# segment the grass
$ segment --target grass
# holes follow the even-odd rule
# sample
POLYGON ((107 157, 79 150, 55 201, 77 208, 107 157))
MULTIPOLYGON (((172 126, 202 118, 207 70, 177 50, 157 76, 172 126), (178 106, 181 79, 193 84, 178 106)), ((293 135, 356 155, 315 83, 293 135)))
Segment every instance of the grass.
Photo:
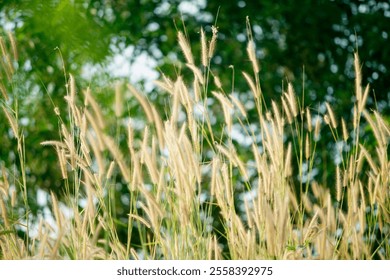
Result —
MULTIPOLYGON (((20 158, 18 167, 2 166, 0 181, 0 259, 327 259, 390 259, 390 163, 388 158, 389 124, 376 110, 365 109, 370 87, 361 86, 361 65, 355 53, 355 101, 351 103, 351 122, 336 117, 330 104, 324 102, 325 114, 305 106, 304 101, 297 96, 291 83, 280 98, 267 105, 260 85, 259 67, 256 57, 255 44, 249 33, 247 53, 254 73, 241 73, 248 86, 247 91, 255 107, 256 117, 248 117, 247 108, 234 89, 228 91, 212 70, 211 63, 217 39, 217 29, 213 28, 212 37, 209 42, 201 29, 201 66, 197 66, 187 38, 179 31, 178 42, 183 52, 188 75, 169 78, 164 75, 156 84, 168 98, 164 113, 133 85, 117 86, 115 91, 114 116, 108 115, 89 88, 79 92, 72 74, 67 80, 66 108, 53 107, 53 112, 59 119, 59 139, 42 139, 42 144, 57 154, 65 196, 60 202, 53 192, 50 196, 52 221, 42 218, 38 224, 32 226, 27 196, 24 144, 28 140, 19 125, 17 96, 10 97, 2 84, 2 111, 16 140, 15 153, 20 158), (333 134, 335 149, 340 149, 334 175, 334 185, 326 186, 315 180, 313 175, 323 152, 319 149, 325 129, 333 134), (244 154, 233 137, 237 128, 247 138, 250 155, 244 154), (129 99, 136 100, 143 112, 131 117, 124 112, 124 105, 129 99), (374 137, 369 149, 361 137, 363 128, 371 130, 374 137), (222 123, 215 123, 216 116, 223 116, 222 123), (119 202, 117 197, 120 189, 122 193, 119 202), (116 129, 111 129, 113 117, 116 129), (120 207, 125 216, 118 213, 120 207), (135 235, 140 242, 134 242, 135 235)), ((16 49, 11 56, 2 39, 2 70, 12 87, 18 87, 12 77, 14 69, 11 57, 17 57, 16 49)))

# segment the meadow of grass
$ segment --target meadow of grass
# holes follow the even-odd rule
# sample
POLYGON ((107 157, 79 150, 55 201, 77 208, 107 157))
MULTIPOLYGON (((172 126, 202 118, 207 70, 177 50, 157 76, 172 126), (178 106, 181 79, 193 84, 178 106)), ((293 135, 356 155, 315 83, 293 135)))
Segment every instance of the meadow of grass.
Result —
MULTIPOLYGON (((388 122, 374 109, 365 109, 370 89, 361 85, 361 63, 355 53, 355 97, 351 104, 351 122, 337 117, 330 104, 323 102, 324 112, 307 107, 289 83, 281 97, 267 104, 260 86, 259 68, 253 39, 249 35, 247 51, 254 72, 240 75, 248 84, 248 89, 232 89, 232 82, 221 81, 213 72, 211 62, 217 42, 218 29, 214 28, 209 40, 204 31, 200 32, 201 49, 199 67, 184 33, 178 32, 178 42, 183 52, 186 77, 163 77, 155 83, 166 96, 165 116, 135 85, 117 86, 113 105, 115 116, 109 116, 94 96, 93 89, 77 89, 74 77, 67 74, 67 108, 52 107, 54 113, 59 119, 59 139, 42 139, 42 144, 58 155, 58 167, 61 171, 65 198, 60 199, 51 192, 50 199, 52 221, 41 218, 38 224, 31 224, 29 213, 18 217, 19 209, 28 209, 25 148, 26 140, 18 116, 18 100, 2 87, 2 119, 7 120, 16 144, 14 152, 19 158, 16 173, 13 166, 0 166, 0 259, 275 259, 390 259, 390 163, 388 157, 390 131, 388 122), (331 131, 339 159, 335 163, 334 185, 328 186, 309 175, 316 170, 319 142, 326 139, 320 135, 326 130, 331 131), (125 218, 118 221, 115 202, 117 184, 127 185, 125 218), (245 137, 250 156, 240 154, 240 150, 233 138, 238 128, 245 137), (128 116, 124 106, 128 99, 136 99, 139 105, 139 116, 128 116), (248 117, 247 105, 239 95, 239 91, 251 93, 248 99, 256 111, 256 117, 248 117), (374 137, 368 148, 360 136, 363 129, 372 131, 374 137), (114 117, 120 129, 113 133, 107 120, 114 117), (119 224, 128 228, 125 240, 118 235, 119 224), (140 241, 139 246, 132 246, 132 235, 137 235, 140 241), (223 123, 215 123, 215 114, 223 115, 223 123), (119 137, 126 138, 126 145, 119 145, 119 137), (305 175, 307 180, 295 180, 305 175), (27 233, 21 238, 20 231, 27 233)), ((5 41, 1 39, 3 81, 18 86, 11 76, 15 70, 12 59, 18 55, 13 47, 8 53, 5 41)))

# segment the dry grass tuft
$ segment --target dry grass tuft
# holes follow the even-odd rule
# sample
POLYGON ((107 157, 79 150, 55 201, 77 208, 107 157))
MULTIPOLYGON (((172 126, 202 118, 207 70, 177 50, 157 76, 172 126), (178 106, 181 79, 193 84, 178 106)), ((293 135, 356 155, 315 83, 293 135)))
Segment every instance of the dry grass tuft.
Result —
MULTIPOLYGON (((172 80, 164 76, 156 83, 167 96, 166 119, 160 115, 157 106, 151 103, 146 96, 132 85, 127 85, 126 93, 117 85, 114 104, 117 135, 109 129, 112 116, 107 116, 89 88, 78 96, 74 77, 70 76, 66 99, 70 118, 67 122, 62 121, 59 108, 55 109, 60 125, 60 140, 42 140, 42 145, 53 147, 58 156, 66 198, 60 199, 51 193, 50 202, 54 224, 41 219, 36 235, 22 241, 15 232, 21 228, 11 217, 14 210, 23 207, 28 208, 24 165, 22 159, 20 169, 21 179, 17 178, 18 186, 11 186, 9 169, 2 167, 0 181, 0 259, 264 259, 390 259, 389 233, 390 207, 388 146, 390 137, 389 122, 377 112, 365 108, 369 92, 368 85, 363 92, 361 85, 361 64, 355 54, 355 72, 356 104, 351 105, 353 109, 352 124, 341 118, 342 139, 339 140, 337 118, 330 104, 325 103, 327 113, 323 118, 298 100, 292 84, 288 85, 280 100, 272 101, 269 110, 264 101, 259 81, 259 69, 254 42, 249 33, 247 52, 253 68, 253 76, 243 72, 243 77, 252 93, 257 115, 249 117, 248 110, 236 95, 225 95, 218 77, 213 78, 219 91, 211 91, 208 87, 208 80, 211 69, 210 60, 215 51, 217 28, 213 27, 211 40, 208 45, 205 32, 201 29, 201 68, 196 66, 189 43, 181 31, 178 35, 178 42, 184 54, 186 65, 193 75, 172 80), (316 165, 323 151, 318 151, 324 122, 328 124, 336 144, 340 142, 351 145, 348 152, 340 152, 341 163, 334 165, 334 185, 325 186, 320 176, 315 176, 316 165), (128 95, 138 102, 147 120, 140 131, 134 119, 123 124, 118 120, 125 117, 122 105, 128 95), (366 143, 358 138, 363 127, 372 131, 373 143, 366 143), (234 137, 239 131, 249 144, 240 146, 234 137), (207 105, 211 95, 217 102, 212 106, 207 105), (22 199, 15 198, 16 191, 22 199), (140 242, 134 243, 135 236, 140 242)), ((2 110, 17 141, 16 152, 23 159, 24 137, 18 125, 18 113, 4 102, 2 110)), ((6 73, 13 74, 7 59, 1 59, 6 73)), ((0 40, 2 55, 9 58, 4 41, 0 40)), ((23 230, 29 235, 29 224, 26 216, 23 230)), ((1 90, 4 100, 8 97, 6 91, 1 90)))

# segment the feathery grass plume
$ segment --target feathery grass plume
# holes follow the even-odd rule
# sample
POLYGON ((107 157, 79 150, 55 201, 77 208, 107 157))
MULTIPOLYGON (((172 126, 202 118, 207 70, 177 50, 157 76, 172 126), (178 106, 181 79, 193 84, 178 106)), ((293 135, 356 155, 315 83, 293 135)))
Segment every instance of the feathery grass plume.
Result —
POLYGON ((186 66, 191 69, 194 75, 203 86, 204 83, 204 79, 200 69, 195 66, 195 65, 187 63, 186 66))
POLYGON ((17 61, 18 61, 18 55, 17 44, 14 36, 12 32, 8 32, 8 34, 9 42, 11 43, 11 47, 13 55, 14 60, 17 61))
POLYGON ((150 224, 152 228, 159 229, 160 227, 160 221, 161 217, 164 217, 164 209, 162 209, 158 202, 153 195, 144 188, 142 187, 143 188, 139 188, 139 190, 145 198, 146 204, 142 202, 139 203, 140 208, 144 210, 145 212, 147 217, 149 217, 150 224))
POLYGON ((359 112, 362 112, 364 110, 367 100, 370 88, 369 85, 367 85, 364 91, 362 98, 363 99, 358 102, 359 110, 359 112))
POLYGON ((189 163, 189 166, 191 169, 192 176, 195 177, 197 184, 201 184, 202 180, 201 176, 201 172, 197 157, 193 148, 193 144, 196 148, 196 144, 194 144, 190 142, 188 137, 184 134, 185 130, 183 128, 182 133, 179 137, 180 145, 181 146, 183 150, 183 154, 184 154, 186 158, 186 162, 189 163))
POLYGON ((282 117, 281 116, 277 105, 275 101, 272 101, 272 104, 273 114, 276 121, 276 127, 279 134, 280 135, 284 134, 283 133, 283 126, 284 126, 282 117))
POLYGON ((221 145, 217 144, 216 146, 217 150, 226 156, 230 161, 233 165, 234 167, 238 167, 239 170, 242 175, 244 180, 248 182, 249 176, 246 169, 244 164, 239 158, 236 151, 233 147, 230 147, 229 150, 224 147, 221 145))
POLYGON ((244 206, 245 212, 247 216, 247 222, 249 229, 253 229, 254 227, 254 223, 253 218, 251 214, 252 211, 250 209, 251 206, 248 204, 253 203, 253 200, 248 199, 244 199, 244 206))
POLYGON ((3 104, 2 106, 3 112, 4 112, 7 118, 10 125, 15 138, 18 139, 19 137, 19 132, 18 134, 19 128, 15 115, 14 117, 14 112, 12 115, 9 111, 3 104))
POLYGON ((133 191, 139 186, 142 185, 143 182, 142 171, 140 164, 140 157, 138 153, 134 153, 131 159, 132 159, 132 169, 131 177, 130 190, 133 191))
POLYGON ((183 53, 188 64, 193 65, 194 65, 194 61, 190 45, 184 35, 180 30, 178 33, 178 41, 181 49, 183 53))
POLYGON ((199 102, 201 98, 201 89, 199 80, 195 77, 194 81, 193 82, 193 86, 194 96, 195 102, 199 102))
POLYGON ((386 146, 388 142, 388 137, 387 137, 382 133, 381 132, 379 128, 380 126, 376 124, 366 109, 363 112, 364 117, 370 125, 370 127, 373 131, 374 135, 380 146, 386 146))
MULTIPOLYGON (((84 112, 85 111, 85 107, 81 116, 80 130, 80 134, 81 142, 83 142, 84 145, 89 146, 86 143, 87 128, 88 128, 87 118, 84 112)), ((87 148, 89 153, 90 150, 87 148)))
POLYGON ((151 227, 150 223, 148 223, 145 219, 138 215, 132 214, 131 213, 127 215, 131 216, 129 217, 131 218, 138 221, 142 224, 146 226, 146 227, 150 229, 151 227))
POLYGON ((364 214, 362 215, 358 215, 360 216, 359 219, 361 223, 359 224, 364 225, 365 225, 364 218, 362 216, 365 214, 367 207, 365 195, 365 191, 363 190, 363 186, 361 182, 359 182, 359 186, 361 202, 361 209, 365 209, 363 211, 359 211, 360 214, 364 214))
POLYGON ((4 57, 8 56, 8 53, 7 49, 5 45, 4 39, 1 35, 0 37, 0 43, 1 55, 4 57))
POLYGON ((140 160, 143 165, 145 162, 145 151, 147 151, 149 147, 148 143, 149 139, 149 126, 145 126, 144 129, 143 134, 143 138, 141 146, 141 156, 140 160))
POLYGON ((192 102, 188 89, 183 80, 182 77, 179 76, 177 79, 176 83, 175 81, 174 95, 178 96, 179 98, 178 100, 186 109, 188 111, 192 110, 192 102))
POLYGON ((208 65, 208 51, 207 47, 206 36, 204 31, 202 27, 200 32, 201 34, 201 57, 202 65, 206 68, 208 65))
POLYGON ((383 136, 384 135, 386 137, 390 137, 390 128, 389 124, 386 124, 386 122, 383 118, 378 112, 379 111, 374 110, 373 112, 375 116, 376 120, 378 124, 379 130, 383 136))
POLYGON ((248 43, 247 47, 247 51, 250 62, 251 61, 253 69, 256 75, 257 74, 258 74, 260 70, 259 69, 258 61, 257 60, 255 50, 255 45, 252 39, 248 43))
POLYGON ((298 107, 297 107, 295 91, 294 90, 291 83, 288 83, 288 91, 283 93, 286 98, 287 99, 290 111, 293 117, 296 117, 298 114, 298 107))
POLYGON ((64 179, 68 179, 68 176, 66 166, 67 161, 66 160, 66 151, 63 149, 57 149, 57 153, 59 161, 60 168, 62 177, 64 179))
POLYGON ((218 89, 222 89, 222 84, 218 76, 214 75, 213 74, 214 80, 214 82, 216 86, 218 89))
POLYGON ((52 141, 44 141, 40 143, 43 146, 54 146, 56 150, 59 162, 61 172, 63 180, 68 178, 66 168, 66 155, 67 145, 62 142, 58 141, 50 140, 52 141))
POLYGON ((237 97, 236 97, 232 94, 229 95, 229 96, 233 103, 234 104, 235 104, 238 109, 243 117, 246 118, 247 116, 246 110, 244 106, 237 97))
POLYGON ((63 227, 63 219, 59 209, 58 201, 53 192, 51 192, 51 198, 53 209, 55 219, 57 224, 58 230, 60 230, 60 232, 63 227))
POLYGON ((331 125, 331 121, 329 116, 330 115, 326 114, 324 116, 324 123, 327 125, 331 125))
POLYGON ((79 160, 76 162, 78 163, 77 168, 82 171, 83 176, 84 174, 85 180, 95 181, 93 180, 95 179, 93 175, 94 174, 92 174, 90 169, 88 168, 86 164, 84 164, 79 160))
POLYGON ((220 177, 219 171, 221 166, 220 158, 219 157, 215 157, 212 159, 211 166, 211 179, 210 194, 212 197, 216 196, 217 190, 217 185, 219 181, 220 177))
POLYGON ((156 80, 152 82, 159 87, 161 89, 172 95, 173 93, 174 86, 172 82, 173 81, 171 81, 165 77, 164 81, 156 80), (167 82, 168 81, 170 82, 167 82))
POLYGON ((188 126, 190 133, 192 141, 192 143, 197 153, 200 153, 200 149, 201 143, 200 145, 199 140, 198 125, 194 117, 194 113, 193 115, 192 113, 187 115, 188 119, 188 126))
POLYGON ((282 166, 283 158, 282 153, 278 153, 283 150, 283 144, 281 138, 281 136, 276 133, 277 129, 276 130, 274 122, 272 119, 269 123, 262 117, 261 116, 260 121, 261 127, 263 127, 263 132, 265 133, 264 138, 264 142, 265 150, 268 154, 272 163, 271 165, 275 167, 278 171, 282 166))
POLYGON ((72 168, 72 170, 75 170, 76 166, 76 149, 73 137, 72 136, 64 124, 61 124, 61 131, 64 138, 64 140, 63 140, 66 146, 67 152, 68 150, 69 154, 65 155, 70 158, 70 165, 72 168))
POLYGON ((212 91, 212 94, 218 99, 222 106, 225 122, 227 126, 229 133, 231 132, 232 126, 232 118, 230 112, 234 108, 232 104, 228 98, 227 98, 222 94, 218 92, 212 91))
POLYGON ((307 161, 310 157, 310 143, 309 136, 310 135, 306 134, 305 141, 305 158, 307 161))
POLYGON ((2 211, 0 211, 2 219, 3 219, 4 225, 5 228, 8 229, 10 228, 9 220, 8 219, 6 206, 3 200, 3 198, 0 194, 0 210, 2 211))
POLYGON ((374 161, 372 157, 368 152, 365 147, 361 144, 359 144, 359 148, 361 149, 362 156, 363 154, 369 164, 372 172, 374 172, 375 175, 379 174, 379 170, 378 167, 374 161))
POLYGON ((156 164, 156 162, 152 160, 152 157, 148 151, 143 149, 142 152, 142 157, 144 158, 145 164, 146 166, 153 184, 157 185, 159 181, 159 175, 158 170, 156 164))
POLYGON ((287 177, 291 176, 292 174, 292 166, 291 162, 292 158, 292 146, 291 142, 289 142, 287 147, 287 151, 285 156, 284 165, 284 176, 287 177))
MULTIPOLYGON (((93 97, 91 91, 92 90, 88 87, 87 89, 83 91, 84 95, 84 104, 86 107, 90 104, 92 108, 94 115, 94 117, 92 117, 92 113, 91 116, 92 118, 89 118, 89 121, 93 120, 98 126, 95 126, 103 129, 105 128, 105 124, 103 115, 97 102, 93 97)), ((99 129, 95 131, 97 132, 100 130, 99 129)))
MULTIPOLYGON (((216 195, 217 201, 221 209, 222 213, 225 217, 226 221, 230 221, 231 217, 227 214, 231 214, 234 209, 234 200, 232 187, 231 183, 231 179, 229 175, 229 169, 227 163, 224 162, 220 167, 219 176, 218 175, 217 179, 216 190, 216 195)), ((227 151, 226 148, 225 151, 227 151)))
POLYGON ((215 236, 211 236, 213 237, 209 238, 208 247, 207 251, 208 251, 207 259, 210 260, 217 260, 221 259, 220 252, 220 250, 218 242, 215 236))
MULTIPOLYGON (((74 121, 74 125, 79 128, 82 128, 83 124, 83 118, 79 107, 74 103, 71 104, 72 116, 74 121)), ((85 132, 84 130, 83 132, 85 132)))
POLYGON ((2 182, 0 181, 1 185, 0 183, 0 188, 4 189, 5 193, 9 194, 8 193, 9 187, 10 187, 7 177, 7 172, 4 164, 1 164, 1 172, 3 180, 2 182))
MULTIPOLYGON (((349 166, 346 166, 348 167, 344 170, 343 174, 343 178, 341 179, 343 179, 342 183, 343 187, 347 187, 349 178, 349 169, 348 171, 349 166)), ((351 155, 350 160, 354 159, 353 158, 351 155)), ((351 163, 348 164, 352 165, 351 163)))
POLYGON ((115 85, 115 107, 114 109, 115 115, 117 118, 121 116, 123 113, 123 94, 121 88, 121 83, 119 82, 118 81, 115 85))
POLYGON ((55 107, 54 110, 53 110, 56 116, 60 117, 60 109, 57 107, 55 107))
POLYGON ((84 163, 86 167, 91 167, 92 165, 92 160, 90 154, 90 150, 85 138, 86 137, 81 135, 80 138, 80 148, 82 156, 81 162, 85 162, 84 163))
POLYGON ((170 116, 170 120, 172 123, 176 123, 178 120, 179 113, 180 111, 181 95, 179 89, 178 82, 175 82, 175 84, 173 94, 173 98, 171 108, 170 116))
POLYGON ((74 78, 72 74, 70 74, 69 81, 70 92, 69 97, 70 95, 70 100, 73 104, 76 100, 76 83, 74 78))
POLYGON ((153 113, 151 107, 151 106, 145 97, 140 94, 135 88, 135 87, 130 84, 127 84, 127 86, 130 91, 138 101, 141 105, 145 112, 149 122, 152 123, 153 123, 154 118, 153 117, 153 113))
POLYGON ((166 87, 170 89, 170 90, 167 91, 171 93, 172 93, 172 92, 174 85, 173 81, 163 73, 161 75, 163 79, 164 84, 166 84, 166 87))
MULTIPOLYGON (((185 84, 183 80, 181 78, 179 85, 180 92, 181 98, 182 103, 186 111, 187 115, 193 115, 194 101, 189 91, 189 87, 185 84)), ((188 123, 188 120, 187 121, 188 123)))
POLYGON ((355 132, 358 128, 360 117, 360 113, 358 113, 358 109, 356 105, 354 105, 353 110, 353 127, 355 132))
POLYGON ((160 147, 164 147, 165 143, 164 142, 163 130, 164 131, 163 123, 160 116, 155 107, 156 106, 151 106, 152 114, 153 112, 154 124, 157 133, 157 137, 160 147))
POLYGON ((309 107, 306 108, 306 112, 307 128, 310 133, 312 130, 312 121, 311 112, 309 108, 309 107))
POLYGON ((250 62, 251 60, 253 71, 254 69, 254 73, 257 74, 259 73, 259 67, 258 62, 256 56, 255 44, 253 38, 251 26, 250 21, 248 15, 246 18, 246 28, 248 37, 247 52, 250 62))
POLYGON ((355 163, 357 165, 353 164, 353 159, 351 154, 349 169, 349 180, 352 181, 354 177, 355 173, 355 169, 357 173, 361 172, 364 161, 364 154, 360 149, 359 154, 355 163))
POLYGON ((343 117, 341 121, 342 125, 342 130, 344 143, 345 142, 348 140, 349 136, 348 131, 346 125, 346 123, 343 117))
POLYGON ((259 98, 260 98, 260 93, 252 78, 245 72, 242 72, 243 75, 256 99, 259 98))
POLYGON ((111 161, 111 162, 107 171, 106 178, 107 180, 111 179, 114 169, 115 165, 115 161, 111 161))
POLYGON ((208 58, 211 59, 213 57, 216 45, 218 33, 218 28, 215 26, 213 26, 211 27, 212 31, 212 38, 210 42, 209 41, 208 54, 208 58))
POLYGON ((14 73, 14 69, 8 53, 3 37, 0 36, 0 46, 3 58, 1 59, 0 60, 6 74, 8 81, 11 81, 13 73, 14 73))
POLYGON ((239 170, 242 176, 243 180, 248 181, 249 179, 249 175, 247 171, 247 169, 244 162, 238 157, 237 153, 235 153, 235 159, 238 165, 239 170))
MULTIPOLYGON (((356 98, 358 102, 358 104, 360 104, 362 100, 362 92, 361 83, 362 79, 361 72, 361 68, 358 54, 356 53, 354 53, 354 61, 355 79, 355 86, 356 98)), ((360 105, 359 108, 360 110, 360 105)))
POLYGON ((339 165, 337 165, 336 170, 336 198, 337 202, 341 202, 342 190, 341 173, 339 165))
POLYGON ((319 210, 317 210, 311 220, 306 230, 303 240, 306 241, 312 241, 317 234, 319 229, 317 219, 319 215, 319 210))
POLYGON ((11 207, 15 208, 14 207, 16 206, 17 202, 17 193, 14 189, 12 190, 11 191, 11 207))
POLYGON ((0 82, 0 90, 5 100, 7 101, 8 99, 7 91, 4 85, 0 82))

